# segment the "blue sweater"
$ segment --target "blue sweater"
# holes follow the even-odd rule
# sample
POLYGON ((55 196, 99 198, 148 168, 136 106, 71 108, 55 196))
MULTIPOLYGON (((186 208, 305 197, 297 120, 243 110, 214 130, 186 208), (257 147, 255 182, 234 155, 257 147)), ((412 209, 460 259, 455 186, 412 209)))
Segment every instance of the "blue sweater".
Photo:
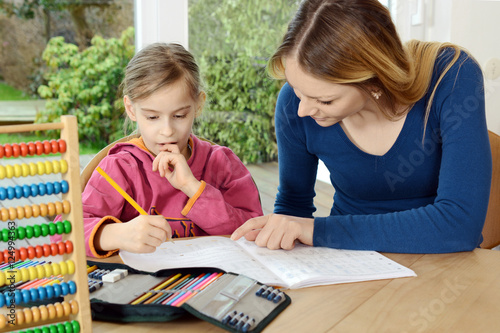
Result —
MULTIPOLYGON (((318 160, 322 160, 330 172, 330 179, 335 189, 334 203, 329 216, 314 218, 314 246, 402 253, 437 253, 473 250, 482 242, 481 233, 487 211, 491 179, 491 153, 485 117, 483 80, 481 71, 476 62, 462 53, 459 59, 445 76, 438 87, 432 106, 425 134, 423 137, 425 107, 431 91, 413 106, 396 141, 389 151, 382 156, 371 155, 362 151, 350 141, 339 124, 322 128, 310 117, 300 118, 297 114, 299 100, 289 85, 285 84, 280 92, 275 114, 280 183, 273 212, 301 217, 312 217, 315 210, 313 202, 318 160)), ((431 86, 434 87, 440 74, 449 62, 454 53, 448 50, 440 54, 436 61, 431 86)))

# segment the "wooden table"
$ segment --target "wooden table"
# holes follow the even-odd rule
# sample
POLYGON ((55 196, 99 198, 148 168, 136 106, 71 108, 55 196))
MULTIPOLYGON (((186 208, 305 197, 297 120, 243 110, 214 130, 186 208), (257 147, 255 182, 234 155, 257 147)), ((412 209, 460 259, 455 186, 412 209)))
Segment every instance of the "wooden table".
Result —
MULTIPOLYGON (((315 287, 287 291, 293 302, 263 332, 496 332, 500 331, 500 251, 477 249, 472 252, 424 255, 414 254, 384 254, 389 258, 415 271, 417 277, 403 278, 315 287)), ((218 327, 190 316, 166 323, 134 323, 124 325, 93 321, 93 332, 165 332, 227 332, 218 327)), ((120 262, 120 258, 116 256, 103 261, 110 262, 120 262)))

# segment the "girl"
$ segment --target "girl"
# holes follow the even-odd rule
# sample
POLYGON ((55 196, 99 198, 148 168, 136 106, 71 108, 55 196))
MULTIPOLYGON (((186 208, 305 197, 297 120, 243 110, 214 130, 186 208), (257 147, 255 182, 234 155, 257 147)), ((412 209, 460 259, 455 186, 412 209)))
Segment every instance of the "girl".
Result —
POLYGON ((276 132, 278 143, 280 179, 274 214, 250 220, 232 234, 232 239, 244 236, 262 247, 291 249, 296 240, 309 245, 349 249, 415 253, 429 253, 469 251, 479 246, 489 198, 491 179, 491 154, 485 117, 483 79, 479 66, 466 52, 453 44, 412 41, 402 45, 387 9, 376 0, 305 0, 291 23, 281 45, 271 59, 268 68, 273 76, 287 80, 279 95, 276 108, 276 132), (313 201, 318 159, 322 160, 329 170, 335 194, 330 216, 313 218, 313 201))
POLYGON ((141 136, 125 143, 117 143, 98 165, 150 215, 141 215, 97 172, 93 173, 82 194, 87 256, 106 257, 120 249, 138 253, 152 252, 163 242, 172 237, 181 237, 230 234, 247 219, 262 215, 258 191, 248 170, 230 149, 202 141, 191 132, 194 119, 200 114, 206 97, 201 89, 199 69, 192 55, 180 45, 158 43, 149 46, 137 53, 127 66, 123 83, 124 103, 128 118, 136 123, 141 136))

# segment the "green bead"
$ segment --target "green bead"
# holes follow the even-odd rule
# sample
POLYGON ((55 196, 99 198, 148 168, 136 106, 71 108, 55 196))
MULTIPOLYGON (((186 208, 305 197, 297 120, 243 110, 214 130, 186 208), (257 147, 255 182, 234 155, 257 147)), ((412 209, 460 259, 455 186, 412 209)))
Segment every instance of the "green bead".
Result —
POLYGON ((43 224, 40 224, 41 229, 41 233, 44 237, 48 235, 49 233, 49 226, 47 224, 41 223, 43 224))
POLYGON ((33 237, 34 233, 33 227, 31 226, 27 226, 25 227, 26 231, 26 238, 28 238, 29 239, 33 237))
POLYGON ((62 323, 58 323, 57 325, 56 323, 57 331, 59 333, 65 333, 65 328, 63 324, 62 323))
POLYGON ((71 233, 72 228, 72 224, 68 220, 64 220, 63 222, 64 226, 64 232, 67 234, 71 233))
POLYGON ((41 229, 40 225, 37 224, 33 226, 34 235, 36 238, 40 237, 41 233, 41 229))
POLYGON ((79 333, 80 331, 80 326, 78 321, 75 320, 71 321, 71 322, 73 326, 73 333, 79 333))
POLYGON ((9 240, 9 230, 7 229, 2 229, 2 238, 3 242, 8 242, 9 240))
POLYGON ((21 240, 25 238, 26 236, 26 229, 23 227, 21 226, 17 228, 18 235, 18 239, 21 240))
POLYGON ((56 225, 55 223, 50 223, 46 224, 48 225, 49 234, 52 236, 56 234, 57 230, 56 225))
POLYGON ((64 226, 62 222, 56 222, 55 225, 57 234, 61 235, 64 231, 64 226))
POLYGON ((57 327, 53 324, 52 323, 49 327, 50 333, 56 333, 58 332, 57 327))
POLYGON ((46 326, 42 327, 42 333, 50 333, 50 329, 46 326))
POLYGON ((67 333, 73 333, 73 327, 71 323, 70 322, 66 322, 64 323, 65 331, 67 333))

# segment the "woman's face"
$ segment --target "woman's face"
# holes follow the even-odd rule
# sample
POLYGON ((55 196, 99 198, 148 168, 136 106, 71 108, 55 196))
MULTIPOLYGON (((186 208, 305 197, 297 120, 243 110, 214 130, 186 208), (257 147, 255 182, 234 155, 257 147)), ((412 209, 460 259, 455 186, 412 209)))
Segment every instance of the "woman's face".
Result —
POLYGON ((162 88, 147 98, 133 102, 126 96, 123 98, 127 113, 131 120, 136 121, 140 132, 144 142, 149 151, 155 155, 159 153, 165 145, 176 144, 181 152, 187 159, 189 156, 188 141, 197 110, 200 106, 199 101, 195 101, 191 96, 184 80, 180 80, 175 83, 162 88))
POLYGON ((319 126, 326 127, 331 126, 361 111, 370 111, 375 110, 373 101, 365 92, 353 86, 344 84, 337 84, 319 79, 302 70, 294 57, 287 57, 285 60, 285 72, 286 80, 294 90, 295 94, 300 100, 298 111, 298 116, 303 117, 309 116, 314 119, 319 126))

